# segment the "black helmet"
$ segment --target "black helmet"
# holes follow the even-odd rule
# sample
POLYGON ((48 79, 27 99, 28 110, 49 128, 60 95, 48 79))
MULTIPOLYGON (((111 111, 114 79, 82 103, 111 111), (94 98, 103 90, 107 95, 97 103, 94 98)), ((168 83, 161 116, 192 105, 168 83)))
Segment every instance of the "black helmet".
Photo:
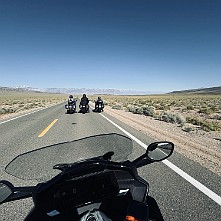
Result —
POLYGON ((73 98, 72 94, 71 96, 70 94, 69 98, 73 98))
POLYGON ((86 97, 86 94, 83 94, 83 97, 86 97))
POLYGON ((98 100, 101 100, 101 97, 98 97, 98 100))

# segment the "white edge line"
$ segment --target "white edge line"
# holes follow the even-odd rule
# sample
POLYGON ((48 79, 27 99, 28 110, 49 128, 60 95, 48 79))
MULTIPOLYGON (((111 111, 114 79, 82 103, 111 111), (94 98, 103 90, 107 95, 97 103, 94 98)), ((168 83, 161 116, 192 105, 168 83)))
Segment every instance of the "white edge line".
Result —
POLYGON ((53 105, 43 108, 30 112, 25 114, 21 115, 18 116, 7 120, 2 122, 0 122, 0 125, 11 121, 25 116, 29 115, 42 110, 49 108, 56 105, 57 104, 53 105))
POLYGON ((221 206, 221 197, 212 191, 195 179, 179 168, 173 164, 169 161, 168 160, 164 160, 163 163, 173 170, 190 183, 206 195, 213 200, 218 204, 221 206))
MULTIPOLYGON (((221 206, 221 197, 215 193, 199 182, 182 170, 169 161, 167 160, 163 160, 162 162, 175 172, 182 177, 187 181, 214 201, 221 206)), ((102 114, 99 114, 103 117, 119 129, 136 142, 140 145, 145 149, 147 149, 147 145, 142 142, 131 134, 122 128, 118 125, 102 114)))

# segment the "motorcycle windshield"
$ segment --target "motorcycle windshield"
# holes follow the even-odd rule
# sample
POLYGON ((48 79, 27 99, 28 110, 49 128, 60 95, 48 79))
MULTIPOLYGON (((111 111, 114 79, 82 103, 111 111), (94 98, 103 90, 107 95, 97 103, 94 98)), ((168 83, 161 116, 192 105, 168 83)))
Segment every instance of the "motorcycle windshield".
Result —
POLYGON ((133 144, 131 139, 122 135, 113 133, 114 134, 105 134, 88 137, 72 141, 52 145, 31 151, 20 155, 15 158, 6 166, 5 170, 7 173, 17 177, 18 178, 26 180, 32 180, 45 181, 50 179, 61 172, 61 171, 53 169, 53 166, 57 164, 69 163, 73 163, 94 157, 101 156, 110 151, 113 151, 112 161, 118 162, 127 160, 133 149, 133 144))

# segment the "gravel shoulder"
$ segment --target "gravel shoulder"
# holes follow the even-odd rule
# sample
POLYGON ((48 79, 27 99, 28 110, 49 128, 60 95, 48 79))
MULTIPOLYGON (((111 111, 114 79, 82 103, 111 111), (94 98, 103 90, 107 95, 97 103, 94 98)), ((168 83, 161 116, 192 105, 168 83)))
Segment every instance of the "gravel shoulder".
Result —
POLYGON ((181 154, 198 163, 215 173, 221 176, 221 132, 206 132, 199 129, 190 132, 186 132, 182 130, 182 128, 175 124, 167 123, 162 121, 156 120, 154 118, 142 115, 135 114, 121 110, 112 109, 111 107, 105 105, 105 112, 126 124, 143 133, 157 140, 165 140, 173 142, 175 145, 175 150, 181 154))

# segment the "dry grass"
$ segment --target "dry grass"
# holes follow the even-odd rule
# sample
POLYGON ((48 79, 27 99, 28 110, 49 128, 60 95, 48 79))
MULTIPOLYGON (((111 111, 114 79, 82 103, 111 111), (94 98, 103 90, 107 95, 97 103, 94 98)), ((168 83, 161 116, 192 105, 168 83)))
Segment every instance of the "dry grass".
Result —
MULTIPOLYGON (((125 110, 136 114, 140 114, 152 117, 158 120, 167 121, 165 122, 180 124, 184 131, 189 132, 196 129, 201 129, 205 131, 221 131, 221 95, 176 95, 171 95, 128 96, 102 95, 105 104, 115 109, 125 110)), ((66 101, 68 96, 64 94, 52 94, 46 93, 26 92, 4 91, 0 91, 0 116, 4 116, 13 113, 19 113, 31 109, 45 107, 54 104, 66 101)), ((89 96, 89 100, 95 100, 98 96, 89 96)))
POLYGON ((66 99, 67 101, 67 95, 61 94, 38 93, 34 92, 26 92, 6 91, 1 91, 0 89, 0 105, 1 103, 0 110, 0 116, 7 115, 9 114, 22 112, 30 109, 46 107, 47 106, 65 101, 66 99))
MULTIPOLYGON (((197 162, 221 176, 220 163, 220 147, 221 135, 220 131, 221 125, 221 95, 168 95, 146 96, 107 96, 102 95, 105 104, 109 106, 105 108, 105 112, 140 131, 158 140, 171 140, 176 146, 176 151, 197 162)), ((67 101, 68 95, 62 94, 54 94, 22 92, 8 92, 0 90, 0 96, 1 110, 8 110, 0 114, 1 119, 29 111, 34 108, 45 107, 50 105, 67 101)), ((89 96, 90 101, 96 100, 97 96, 89 96)))
MULTIPOLYGON (((205 131, 217 131, 221 130, 221 95, 172 95, 167 95, 133 96, 108 96, 106 95, 102 97, 106 104, 114 109, 119 109, 128 111, 137 114, 142 114, 153 117, 158 120, 162 120, 171 123, 177 123, 181 125, 186 132, 193 130, 197 127, 205 131)), ((95 99, 95 97, 91 97, 91 99, 95 99)))

